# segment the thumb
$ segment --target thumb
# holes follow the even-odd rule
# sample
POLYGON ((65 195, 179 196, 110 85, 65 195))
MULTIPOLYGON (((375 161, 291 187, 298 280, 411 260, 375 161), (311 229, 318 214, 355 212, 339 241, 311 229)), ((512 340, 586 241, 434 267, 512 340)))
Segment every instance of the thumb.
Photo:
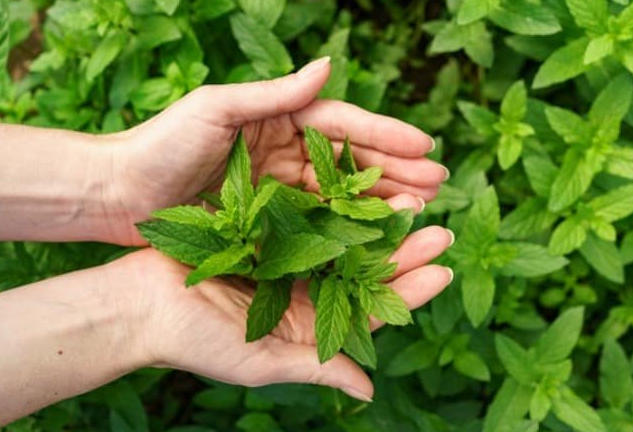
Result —
POLYGON ((373 384, 364 371, 346 355, 339 353, 324 364, 320 364, 315 347, 309 345, 293 344, 280 341, 270 349, 270 364, 273 368, 272 373, 269 377, 271 383, 291 382, 317 384, 337 388, 354 398, 371 403, 373 394, 373 384))
POLYGON ((218 112, 222 114, 227 124, 240 125, 249 121, 255 121, 295 111, 307 105, 315 99, 318 93, 327 81, 330 73, 330 57, 324 57, 308 64, 296 73, 272 80, 240 84, 232 84, 212 87, 213 100, 218 106, 218 112))

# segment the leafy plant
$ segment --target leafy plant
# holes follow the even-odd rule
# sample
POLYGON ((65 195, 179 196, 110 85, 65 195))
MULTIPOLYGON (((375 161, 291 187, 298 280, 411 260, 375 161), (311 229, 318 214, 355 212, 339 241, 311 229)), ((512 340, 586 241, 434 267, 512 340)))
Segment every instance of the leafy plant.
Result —
POLYGON ((392 275, 397 264, 387 261, 410 229, 413 219, 412 211, 395 212, 380 198, 356 196, 375 185, 383 171, 375 166, 358 172, 349 141, 346 141, 337 167, 331 142, 314 128, 306 127, 305 137, 311 161, 315 168, 323 201, 316 195, 286 186, 269 177, 261 178, 256 189, 252 186, 250 160, 244 139, 239 139, 230 155, 219 199, 220 210, 212 214, 197 206, 180 206, 155 211, 152 215, 158 220, 138 224, 139 230, 149 243, 167 255, 195 268, 186 279, 186 285, 194 285, 206 279, 222 275, 238 275, 251 280, 257 287, 248 312, 246 341, 254 341, 273 331, 283 316, 290 303, 290 291, 295 279, 310 279, 310 297, 316 309, 315 333, 319 361, 326 362, 342 348, 361 364, 376 368, 376 356, 370 334, 368 314, 372 314, 387 323, 401 325, 411 323, 411 316, 403 300, 383 281, 392 275))

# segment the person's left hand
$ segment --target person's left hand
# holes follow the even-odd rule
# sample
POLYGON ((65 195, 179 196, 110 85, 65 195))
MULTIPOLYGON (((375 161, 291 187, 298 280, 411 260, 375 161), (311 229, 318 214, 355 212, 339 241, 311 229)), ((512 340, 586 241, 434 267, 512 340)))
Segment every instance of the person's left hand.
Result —
POLYGON ((252 157, 254 181, 259 176, 269 174, 290 185, 305 184, 308 189, 314 191, 318 188, 303 140, 304 126, 313 126, 327 135, 339 151, 347 134, 350 138, 354 155, 360 167, 381 166, 385 175, 369 193, 385 198, 406 192, 426 201, 435 197, 441 182, 447 178, 448 172, 443 166, 423 156, 432 149, 434 140, 417 128, 395 119, 371 113, 350 104, 338 101, 315 99, 328 78, 331 66, 326 58, 308 65, 298 72, 279 79, 245 84, 204 86, 194 91, 157 116, 131 130, 110 136, 116 144, 111 146, 112 205, 107 208, 111 242, 129 245, 146 244, 135 230, 134 223, 148 218, 152 210, 194 201, 197 194, 203 190, 216 190, 222 183, 226 161, 238 131, 242 129, 252 157))

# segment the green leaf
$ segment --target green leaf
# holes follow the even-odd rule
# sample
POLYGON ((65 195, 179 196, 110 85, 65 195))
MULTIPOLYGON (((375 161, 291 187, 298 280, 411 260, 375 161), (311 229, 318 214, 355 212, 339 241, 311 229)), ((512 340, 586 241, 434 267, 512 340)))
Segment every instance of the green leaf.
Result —
POLYGON ((562 313, 539 338, 535 346, 536 359, 539 364, 547 364, 559 362, 569 357, 578 340, 582 329, 584 308, 580 307, 573 307, 562 313))
POLYGON ((465 25, 481 19, 487 16, 491 9, 495 6, 493 1, 487 0, 464 0, 460 6, 457 17, 457 23, 460 25, 465 25))
POLYGON ((184 205, 157 210, 151 213, 151 216, 158 219, 181 224, 192 225, 205 229, 219 229, 222 222, 216 216, 199 206, 184 205))
POLYGON ((608 154, 605 168, 608 173, 633 180, 633 148, 629 148, 615 145, 611 145, 608 154))
POLYGON ((588 233, 586 240, 580 248, 580 252, 587 262, 603 276, 613 282, 620 284, 624 284, 624 272, 623 263, 619 252, 614 242, 607 241, 600 238, 591 233, 588 233))
POLYGON ((499 26, 517 34, 528 35, 548 35, 556 33, 560 31, 561 27, 555 15, 545 6, 525 0, 512 0, 503 2, 501 7, 492 10, 489 16, 492 21, 499 26))
POLYGON ((199 265, 209 256, 224 250, 227 246, 226 240, 217 235, 214 231, 203 229, 198 226, 192 225, 185 225, 177 223, 165 221, 148 221, 136 224, 141 235, 155 248, 167 255, 185 264, 195 266, 199 265))
POLYGON ((485 269, 477 265, 467 267, 463 274, 461 289, 462 289, 462 298, 465 312, 473 326, 477 327, 481 324, 488 314, 493 303, 495 288, 495 283, 494 278, 490 271, 485 269))
POLYGON ((560 390, 560 397, 552 399, 552 409, 556 417, 576 430, 580 432, 607 432, 600 418, 593 408, 586 403, 571 390, 564 385, 560 390))
POLYGON ((389 216, 394 213, 391 207, 385 202, 379 198, 373 197, 364 197, 351 200, 343 199, 332 199, 330 204, 333 211, 344 216, 348 216, 353 219, 364 220, 372 220, 381 219, 389 216))
POLYGON ((247 147, 244 139, 241 135, 233 146, 229 157, 226 169, 226 179, 222 186, 221 193, 221 200, 224 205, 226 213, 233 222, 242 229, 245 229, 247 214, 254 200, 254 189, 252 183, 251 163, 247 147))
POLYGON ((248 311, 246 338, 246 342, 251 342, 263 337, 272 331, 279 323, 290 304, 292 281, 288 279, 280 279, 271 281, 259 281, 252 301, 248 311))
POLYGON ((584 63, 587 65, 596 62, 613 53, 615 44, 613 38, 610 34, 606 34, 594 39, 591 39, 589 44, 585 52, 584 57, 584 63))
POLYGON ((248 15, 267 27, 271 29, 274 27, 281 15, 284 9, 286 2, 285 0, 238 0, 240 6, 246 13, 248 15))
POLYGON ((523 147, 522 138, 510 135, 502 135, 500 139, 497 154, 500 166, 503 170, 507 170, 514 165, 521 155, 523 147))
POLYGON ((506 378, 493 400, 487 411, 483 427, 483 432, 515 432, 513 424, 524 417, 528 412, 533 391, 531 387, 522 385, 512 378, 506 378))
POLYGON ((568 264, 568 260, 560 256, 552 256, 545 247, 537 244, 529 243, 517 243, 509 243, 516 248, 516 255, 501 269, 501 273, 508 276, 515 276, 528 278, 542 276, 558 270, 568 264))
POLYGON ((259 214, 262 208, 265 207, 279 188, 281 184, 276 181, 269 181, 256 191, 257 193, 250 206, 247 215, 246 230, 250 230, 256 218, 259 214))
POLYGON ((596 216, 600 217, 609 222, 612 222, 627 217, 633 213, 633 184, 629 184, 612 190, 605 194, 597 197, 593 199, 589 202, 589 206, 594 210, 596 216))
POLYGON ((591 133, 586 122, 579 116, 573 112, 568 110, 552 106, 548 106, 545 110, 548 122, 552 128, 558 135, 562 137, 564 141, 571 144, 576 143, 584 143, 590 140, 591 136, 591 133))
POLYGON ((575 203, 588 189, 593 179, 594 173, 593 169, 583 153, 574 149, 571 149, 566 152, 561 169, 552 185, 550 197, 548 204, 549 211, 558 212, 575 203))
POLYGON ((524 83, 522 80, 514 83, 506 93, 502 101, 501 108, 501 113, 503 117, 510 121, 520 121, 525 117, 527 106, 527 91, 524 83))
POLYGON ((628 73, 624 73, 611 80, 599 94, 594 101, 588 116, 592 124, 600 126, 605 123, 609 125, 620 122, 628 112, 630 107, 633 94, 633 84, 628 73))
POLYGON ((388 286, 383 284, 379 284, 377 289, 372 291, 373 302, 372 315, 378 319, 389 324, 396 325, 406 325, 412 323, 411 315, 405 302, 395 291, 388 286))
POLYGON ((382 175, 383 171, 381 167, 371 167, 351 175, 346 180, 346 190, 356 195, 363 191, 373 187, 378 181, 382 175))
POLYGON ((330 240, 318 235, 302 233, 269 240, 264 243, 260 256, 258 266, 253 275, 257 280, 265 280, 276 279, 287 274, 301 272, 312 268, 318 265, 329 261, 345 253, 345 247, 341 242, 330 240))
POLYGON ((534 381, 536 377, 532 363, 532 359, 529 357, 528 352, 512 339, 502 334, 495 334, 495 347, 500 360, 504 367, 513 378, 523 385, 530 386, 534 381))
POLYGON ((366 314, 360 306, 356 305, 352 311, 349 331, 345 339, 343 346, 343 350, 356 361, 361 364, 370 368, 375 369, 377 364, 377 358, 376 353, 371 336, 369 320, 366 314))
POLYGON ((338 161, 338 168, 342 171, 347 174, 354 174, 358 171, 355 160, 352 153, 349 137, 344 140, 343 148, 340 157, 338 161))
POLYGON ((543 421, 549 412, 551 408, 551 400, 543 384, 537 385, 531 400, 530 405, 530 418, 539 422, 543 421))
POLYGON ((125 45, 127 40, 125 33, 119 32, 114 32, 102 40, 92 54, 86 68, 86 77, 88 81, 92 81, 105 70, 106 67, 114 61, 125 45))
POLYGON ((466 376, 481 381, 490 381, 490 372, 487 365, 479 355, 471 351, 465 351, 456 356, 453 362, 453 365, 457 371, 466 376))
POLYGON ((10 28, 9 5, 8 0, 0 0, 0 97, 2 97, 5 89, 5 84, 8 88, 8 73, 7 69, 10 46, 11 46, 9 38, 10 36, 10 28))
POLYGON ((304 134, 306 143, 311 161, 314 167, 315 173, 321 189, 321 194, 328 198, 332 187, 340 183, 339 176, 336 170, 333 148, 331 143, 327 137, 317 130, 311 127, 305 127, 304 134))
POLYGON ((310 220, 318 234, 323 236, 329 239, 336 240, 348 246, 366 243, 382 238, 384 234, 382 230, 378 228, 367 226, 359 222, 353 221, 328 211, 329 212, 317 212, 315 216, 310 220))
POLYGON ((499 237, 503 239, 525 239, 531 236, 541 233, 549 228, 558 218, 558 216, 548 211, 546 203, 542 198, 530 198, 520 203, 509 213, 504 218, 501 222, 499 233, 499 237))
POLYGON ((624 265, 628 265, 633 263, 633 231, 629 231, 624 237, 622 241, 621 246, 620 254, 624 265))
POLYGON ((196 17, 202 20, 211 20, 221 16, 231 11, 236 8, 235 0, 215 0, 211 1, 205 0, 194 0, 193 7, 196 17))
POLYGON ((496 115, 491 111, 487 109, 470 102, 460 101, 457 104, 460 111, 470 125, 478 132, 485 137, 491 136, 497 134, 493 127, 498 120, 496 115))
POLYGON ((319 361, 323 363, 330 359, 340 350, 344 343, 350 327, 350 320, 352 311, 343 282, 334 276, 330 276, 321 283, 316 311, 315 331, 319 361))
POLYGON ((534 89, 542 88, 571 79, 581 74, 585 71, 586 67, 584 63, 584 54, 590 41, 586 38, 580 38, 554 51, 540 67, 535 77, 532 85, 534 89))
POLYGON ((218 253, 211 255, 200 264, 197 268, 187 275, 187 279, 184 283, 188 286, 194 285, 203 281, 226 273, 243 259, 254 252, 253 245, 233 245, 218 253))
POLYGON ((583 225, 581 220, 573 216, 566 219, 556 227, 550 239, 548 247, 549 253, 553 255, 565 255, 580 247, 585 242, 587 235, 587 230, 583 225))
POLYGON ((523 163, 530 185, 539 197, 549 198, 551 187, 558 173, 558 169, 547 155, 539 154, 528 154, 523 157, 523 163))
POLYGON ((156 0, 156 2, 160 9, 166 13, 168 15, 172 16, 180 4, 181 0, 156 0))
POLYGON ((250 60, 254 69, 265 78, 270 78, 284 75, 290 72, 294 67, 292 60, 285 47, 279 40, 267 27, 244 13, 236 13, 231 16, 230 21, 232 32, 238 43, 241 50, 250 60))
POLYGON ((135 25, 138 36, 138 44, 144 49, 152 49, 164 44, 170 42, 180 39, 182 35, 175 18, 169 17, 162 15, 149 15, 147 16, 139 16, 135 17, 135 25))
POLYGON ((346 55, 350 30, 349 28, 340 28, 333 31, 326 42, 320 47, 317 53, 317 57, 331 56, 331 69, 330 76, 327 83, 321 90, 319 94, 320 98, 337 99, 341 100, 345 99, 349 82, 348 65, 348 59, 346 55))
POLYGON ((131 92, 129 97, 135 109, 139 110, 156 111, 161 110, 180 97, 185 89, 176 88, 170 81, 165 78, 154 78, 143 82, 131 92))
POLYGON ((435 362, 438 354, 438 346, 427 340, 418 340, 397 353, 390 361, 385 372, 389 376, 404 376, 416 371, 428 368, 435 362))
POLYGON ((610 339, 605 342, 600 360, 600 392, 603 398, 610 406, 622 409, 631 399, 633 395, 633 379, 631 373, 631 368, 626 354, 622 347, 614 339, 610 339))
POLYGON ((607 0, 566 0, 567 5, 578 26, 587 30, 589 34, 596 35, 601 35, 607 31, 607 20, 609 16, 607 0))

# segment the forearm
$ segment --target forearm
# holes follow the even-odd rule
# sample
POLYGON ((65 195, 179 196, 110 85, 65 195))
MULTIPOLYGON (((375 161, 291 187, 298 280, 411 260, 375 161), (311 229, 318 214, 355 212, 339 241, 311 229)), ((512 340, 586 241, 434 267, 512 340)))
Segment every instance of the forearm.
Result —
POLYGON ((0 426, 52 403, 93 389, 147 364, 142 330, 146 319, 139 305, 139 299, 134 287, 135 273, 129 269, 124 259, 108 265, 72 273, 5 292, 0 295, 0 426))
POLYGON ((100 240, 106 242, 111 235, 107 214, 110 208, 117 208, 112 202, 114 198, 110 182, 112 165, 110 153, 109 137, 60 130, 0 124, 0 240, 67 241, 100 240))

